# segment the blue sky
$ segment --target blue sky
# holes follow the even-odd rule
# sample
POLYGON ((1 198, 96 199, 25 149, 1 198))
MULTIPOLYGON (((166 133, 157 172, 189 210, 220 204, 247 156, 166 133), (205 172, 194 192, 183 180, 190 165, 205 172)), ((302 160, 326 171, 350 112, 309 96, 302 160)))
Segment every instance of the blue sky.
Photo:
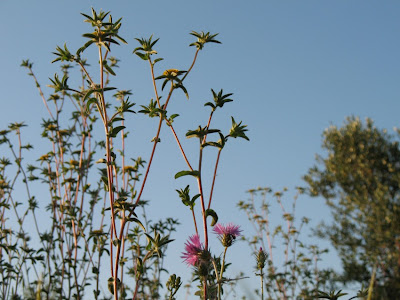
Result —
MULTIPOLYGON (((90 13, 90 7, 111 11, 114 18, 123 17, 123 25, 120 32, 129 44, 115 49, 112 54, 121 59, 116 87, 133 91, 132 101, 144 105, 152 96, 147 65, 130 53, 137 46, 134 37, 160 37, 157 49, 164 60, 159 66, 159 73, 168 68, 188 69, 195 49, 187 47, 194 39, 188 34, 191 30, 218 33, 222 45, 207 45, 201 53, 197 64, 187 81, 190 102, 179 93, 169 109, 183 115, 176 123, 182 137, 186 131, 206 122, 208 110, 203 108, 203 103, 211 100, 211 89, 233 93, 234 102, 216 114, 214 126, 227 130, 230 125, 230 115, 248 125, 250 142, 242 140, 230 142, 222 156, 215 193, 215 210, 220 213, 221 222, 236 222, 251 234, 251 228, 236 208, 236 203, 247 197, 245 191, 258 186, 269 186, 275 189, 303 185, 301 178, 313 164, 315 153, 321 153, 321 132, 331 124, 341 125, 346 116, 354 115, 375 120, 377 126, 390 130, 398 124, 400 84, 399 1, 180 1, 19 1, 1 0, 0 5, 0 24, 2 29, 0 87, 2 91, 0 117, 0 125, 3 129, 9 122, 24 121, 30 126, 26 131, 31 142, 40 150, 43 145, 38 145, 40 123, 47 115, 30 77, 19 66, 22 60, 28 58, 33 61, 36 74, 43 87, 57 70, 57 64, 52 64, 54 47, 66 43, 72 52, 83 43, 82 33, 91 31, 79 12, 90 13)), ((188 271, 179 258, 184 240, 192 233, 189 214, 182 207, 174 189, 185 187, 185 181, 174 181, 173 174, 186 167, 166 126, 149 181, 149 186, 158 186, 146 190, 144 198, 153 200, 152 218, 157 219, 164 214, 179 217, 183 225, 171 250, 170 268, 175 267, 182 273, 188 271)), ((131 143, 132 156, 142 155, 146 160, 156 124, 135 116, 130 123, 130 130, 137 141, 131 143)), ((322 200, 303 197, 299 204, 298 217, 305 215, 314 220, 313 226, 323 219, 329 219, 329 213, 322 200)), ((247 245, 238 243, 232 255, 249 255, 247 245)), ((337 261, 332 254, 324 261, 328 265, 337 261)), ((188 149, 195 149, 191 140, 183 140, 188 149)), ((249 262, 240 262, 238 268, 248 268, 250 274, 249 262)), ((212 153, 206 157, 214 160, 212 153)))

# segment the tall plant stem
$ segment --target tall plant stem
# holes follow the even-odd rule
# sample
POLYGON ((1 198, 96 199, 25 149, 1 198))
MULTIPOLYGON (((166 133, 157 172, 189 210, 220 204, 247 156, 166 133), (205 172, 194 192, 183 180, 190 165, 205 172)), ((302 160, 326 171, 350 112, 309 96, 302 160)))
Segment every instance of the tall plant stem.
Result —
POLYGON ((220 277, 223 277, 219 275, 218 269, 216 263, 214 259, 211 260, 211 261, 214 268, 214 269, 216 276, 218 288, 218 300, 220 300, 220 277))
POLYGON ((203 191, 201 174, 202 164, 202 156, 203 152, 201 147, 200 149, 199 160, 199 165, 198 169, 199 175, 197 179, 199 192, 201 201, 201 205, 203 221, 204 234, 205 242, 205 249, 208 249, 208 234, 206 216, 206 212, 204 200, 204 196, 203 191))
MULTIPOLYGON (((135 203, 135 207, 137 207, 144 189, 153 159, 158 142, 164 118, 161 114, 158 127, 152 150, 149 161, 143 181, 140 191, 138 195, 135 203)), ((120 241, 122 240, 124 233, 125 226, 127 222, 134 212, 134 208, 129 214, 127 218, 122 219, 121 224, 119 235, 119 242, 117 246, 117 249, 115 265, 115 274, 118 274, 118 270, 119 260, 121 252, 121 245, 120 241)), ((174 90, 172 85, 168 97, 164 106, 165 110, 174 90)), ((116 276, 114 279, 116 285, 116 276)))
POLYGON ((212 186, 211 187, 209 200, 208 207, 206 208, 210 209, 211 205, 212 199, 214 188, 217 172, 217 170, 219 162, 221 151, 223 149, 219 149, 218 153, 214 170, 213 178, 212 182, 212 186))
MULTIPOLYGON (((214 111, 213 109, 210 114, 206 128, 208 130, 210 126, 211 121, 214 111)), ((205 143, 207 138, 207 134, 206 134, 203 139, 202 142, 203 143, 205 143)))
MULTIPOLYGON (((140 200, 149 172, 152 161, 153 160, 159 135, 160 134, 163 118, 164 117, 160 116, 160 121, 158 127, 157 134, 154 143, 148 166, 145 175, 141 188, 134 206, 137 206, 140 200)), ((133 213, 133 209, 128 216, 127 218, 122 219, 121 226, 119 234, 119 242, 117 245, 115 267, 115 274, 118 274, 118 270, 119 260, 121 252, 121 245, 120 241, 122 240, 124 233, 125 226, 127 222, 127 221, 133 213)))
POLYGON ((192 63, 190 67, 184 76, 181 81, 183 82, 184 80, 188 75, 194 66, 197 59, 198 54, 200 49, 197 49, 195 53, 195 55, 192 63))
MULTIPOLYGON (((193 171, 193 169, 186 155, 178 137, 174 129, 172 124, 168 122, 167 125, 170 127, 173 134, 180 150, 182 155, 190 170, 193 171)), ((198 236, 198 230, 196 218, 194 212, 193 208, 192 211, 192 215, 196 233, 198 236)))
POLYGON ((182 155, 190 170, 193 171, 193 169, 186 155, 184 150, 176 133, 174 129, 172 124, 171 123, 167 123, 168 126, 170 127, 173 134, 180 150, 182 155))
MULTIPOLYGON (((204 196, 203 192, 201 175, 202 161, 202 153, 203 153, 201 145, 201 139, 200 142, 199 164, 198 170, 199 174, 197 179, 199 192, 201 201, 201 205, 203 221, 204 236, 205 242, 205 249, 208 249, 208 230, 207 226, 206 213, 204 201, 204 196)), ((205 276, 203 287, 204 287, 204 299, 207 299, 207 276, 205 276)))
POLYGON ((198 236, 198 229, 196 219, 195 214, 193 209, 191 209, 192 213, 192 215, 194 223, 196 233, 198 236))
POLYGON ((29 67, 30 74, 33 77, 37 87, 39 91, 39 93, 46 108, 50 116, 54 121, 55 119, 50 109, 47 104, 47 102, 45 98, 42 90, 40 84, 39 84, 37 79, 31 67, 29 67))
POLYGON ((83 71, 86 75, 91 84, 94 85, 94 82, 90 76, 88 72, 84 66, 82 62, 79 61, 78 63, 83 71))
POLYGON ((77 253, 78 245, 76 231, 75 225, 75 221, 73 220, 72 219, 72 224, 74 243, 74 264, 73 268, 74 274, 74 279, 76 287, 77 294, 76 297, 77 300, 80 300, 80 293, 79 288, 78 279, 76 271, 77 261, 77 253))
POLYGON ((158 107, 161 108, 161 106, 160 102, 157 88, 155 80, 154 71, 154 65, 151 60, 151 58, 149 58, 149 62, 150 66, 151 74, 152 81, 155 95, 158 107))
POLYGON ((264 300, 264 284, 263 279, 264 273, 263 275, 263 270, 262 268, 260 273, 261 281, 261 300, 264 300))
MULTIPOLYGON (((218 166, 221 152, 222 148, 220 148, 218 152, 218 153, 215 166, 214 171, 213 177, 212 184, 210 192, 209 200, 208 204, 207 209, 210 209, 211 205, 212 199, 215 183, 217 171, 218 166)), ((210 114, 206 128, 209 129, 211 121, 213 116, 214 110, 212 110, 210 114)), ((205 135, 203 140, 202 143, 205 143, 207 138, 207 135, 205 135)))
MULTIPOLYGON (((79 167, 79 170, 76 187, 75 194, 74 204, 76 205, 78 197, 79 189, 81 181, 82 171, 82 164, 84 151, 85 145, 85 139, 86 135, 82 133, 81 148, 79 162, 78 169, 79 167)), ((80 210, 80 217, 82 213, 82 207, 80 210)))
MULTIPOLYGON (((182 155, 190 170, 193 171, 193 169, 186 155, 178 137, 172 125, 173 124, 167 123, 169 127, 170 127, 173 134, 180 150, 182 155)), ((196 233, 198 236, 198 230, 196 218, 194 212, 194 210, 192 210, 192 215, 194 223, 196 233)))
POLYGON ((218 284, 218 300, 221 300, 222 285, 223 271, 224 273, 225 264, 225 260, 226 254, 228 247, 225 247, 222 261, 221 268, 219 273, 218 284))
MULTIPOLYGON (((141 276, 139 276, 136 281, 136 284, 134 294, 132 300, 135 300, 136 299, 139 285, 139 282, 141 278, 141 276)), ((142 262, 143 264, 144 265, 149 256, 150 256, 151 252, 148 252, 144 258, 142 262)))
POLYGON ((103 121, 105 131, 106 139, 106 157, 107 163, 106 163, 108 179, 108 189, 110 201, 111 214, 112 222, 112 230, 115 236, 117 234, 115 226, 115 220, 113 204, 114 200, 113 185, 113 174, 111 156, 111 137, 109 136, 108 119, 106 105, 104 97, 104 72, 103 68, 102 49, 100 45, 99 47, 100 71, 100 84, 102 90, 100 94, 100 98, 101 106, 104 118, 103 121))
MULTIPOLYGON (((118 300, 118 277, 116 272, 114 274, 113 259, 112 261, 113 251, 113 236, 117 237, 114 208, 113 206, 114 202, 113 182, 114 176, 112 167, 111 152, 111 138, 109 135, 108 121, 106 105, 104 97, 104 74, 103 61, 102 50, 101 45, 98 46, 99 54, 100 76, 100 83, 101 91, 99 94, 103 118, 103 121, 106 139, 106 166, 108 181, 108 190, 110 203, 111 215, 111 233, 110 248, 111 270, 111 276, 113 277, 114 297, 115 300, 118 300)), ((118 265, 118 260, 116 257, 115 264, 115 268, 117 271, 118 265)))

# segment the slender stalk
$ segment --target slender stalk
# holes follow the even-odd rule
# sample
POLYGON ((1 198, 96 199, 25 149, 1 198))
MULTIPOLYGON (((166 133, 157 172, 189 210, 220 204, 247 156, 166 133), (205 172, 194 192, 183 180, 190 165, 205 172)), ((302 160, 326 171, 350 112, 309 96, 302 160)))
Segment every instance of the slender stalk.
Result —
POLYGON ((225 247, 224 251, 223 258, 221 266, 220 275, 218 281, 218 300, 221 300, 222 285, 223 271, 224 273, 225 264, 225 260, 226 254, 228 247, 225 247))
MULTIPOLYGON (((151 153, 149 162, 146 171, 142 184, 140 191, 138 195, 135 203, 135 207, 137 207, 144 189, 152 162, 154 157, 155 152, 158 142, 164 117, 161 114, 158 127, 155 139, 154 140, 153 148, 151 153)), ((128 217, 123 219, 121 223, 120 231, 119 236, 120 240, 123 238, 125 226, 127 222, 131 216, 134 212, 134 208, 129 214, 128 217)), ((116 274, 117 274, 120 255, 121 247, 120 248, 120 243, 118 243, 117 248, 116 260, 115 265, 115 270, 116 274)), ((173 86, 172 85, 166 102, 164 106, 165 110, 167 106, 170 99, 172 95, 173 90, 173 86)), ((133 299, 135 299, 137 291, 135 291, 135 294, 133 299)))
MULTIPOLYGON (((210 114, 206 128, 206 130, 208 130, 210 126, 211 121, 214 111, 213 109, 210 114)), ((207 134, 206 134, 203 139, 202 142, 203 143, 205 143, 207 138, 207 134)))
POLYGON ((80 294, 78 280, 76 271, 77 261, 77 253, 78 245, 76 231, 75 225, 75 221, 73 219, 72 221, 72 225, 74 241, 74 265, 73 267, 75 284, 77 292, 77 296, 76 294, 77 300, 80 300, 80 294))
POLYGON ((212 199, 214 188, 217 172, 217 170, 219 162, 221 151, 223 149, 219 149, 218 153, 214 170, 214 173, 211 188, 209 200, 208 207, 206 208, 210 209, 211 205, 212 199))
MULTIPOLYGON (((111 276, 113 277, 114 297, 115 300, 118 300, 118 278, 117 274, 118 264, 118 257, 116 257, 115 266, 113 264, 113 236, 118 237, 116 230, 115 216, 114 209, 114 202, 113 181, 114 177, 112 165, 111 150, 111 138, 109 135, 108 121, 106 105, 104 97, 104 70, 103 65, 102 46, 100 45, 98 46, 99 52, 100 78, 100 83, 101 91, 99 94, 99 100, 101 105, 103 117, 103 121, 106 139, 106 166, 108 182, 108 191, 110 204, 111 214, 111 229, 110 248, 111 270, 111 276), (114 266, 116 271, 114 273, 114 266)), ((119 245, 118 243, 117 250, 118 254, 119 245)))
POLYGON ((78 63, 83 71, 86 75, 88 79, 92 85, 95 85, 94 81, 93 81, 85 67, 81 61, 78 61, 78 63))
POLYGON ((176 133, 174 129, 172 124, 171 123, 167 123, 168 126, 170 127, 173 134, 180 150, 182 155, 190 170, 193 171, 193 169, 186 155, 184 150, 176 133))
MULTIPOLYGON (((79 162, 78 169, 79 170, 76 187, 75 194, 74 204, 76 205, 80 186, 82 174, 82 164, 84 151, 85 141, 86 136, 84 133, 82 134, 81 147, 79 162)), ((82 212, 82 208, 80 211, 80 216, 82 212)))
POLYGON ((114 201, 113 184, 113 175, 111 155, 111 139, 109 135, 108 121, 107 112, 103 89, 104 89, 104 72, 103 68, 102 49, 100 45, 99 47, 100 69, 100 85, 102 90, 99 96, 102 108, 103 108, 103 114, 104 118, 103 120, 106 138, 106 153, 108 182, 108 188, 110 203, 112 223, 112 230, 115 236, 117 236, 115 225, 115 218, 113 205, 114 201))
MULTIPOLYGON (((204 201, 204 197, 202 183, 201 173, 202 163, 202 159, 203 149, 201 146, 201 139, 200 141, 199 164, 198 169, 199 175, 197 179, 198 186, 201 202, 201 206, 203 221, 203 225, 205 244, 205 249, 208 249, 208 232, 205 207, 204 201)), ((207 298, 207 276, 205 276, 203 287, 204 287, 204 296, 206 300, 207 298)))
POLYGON ((32 68, 29 67, 30 74, 34 79, 35 82, 38 89, 43 102, 49 114, 53 120, 55 119, 50 109, 47 104, 47 102, 42 91, 40 84, 39 84, 37 79, 34 73, 33 72, 32 68))
POLYGON ((260 272, 261 284, 261 300, 264 300, 264 284, 263 280, 264 274, 263 275, 263 270, 262 268, 260 272))
POLYGON ((196 233, 198 236, 198 229, 196 219, 195 214, 193 209, 191 209, 192 213, 192 215, 194 223, 196 233))
MULTIPOLYGON (((214 171, 213 177, 212 184, 210 192, 209 201, 207 208, 208 209, 210 209, 214 188, 216 178, 217 170, 219 162, 221 152, 222 148, 220 148, 218 152, 218 153, 215 166, 214 171)), ((206 128, 208 130, 210 126, 211 120, 213 116, 214 110, 212 110, 210 114, 206 128)), ((207 135, 205 135, 203 140, 202 143, 205 143, 207 138, 207 135)))
POLYGON ((218 287, 218 300, 220 300, 220 292, 221 286, 220 277, 223 277, 219 275, 218 269, 216 263, 214 259, 211 259, 211 261, 213 265, 216 276, 217 283, 218 287))
POLYGON ((378 263, 377 265, 377 262, 374 266, 373 271, 370 282, 368 290, 368 295, 367 300, 371 300, 372 299, 373 289, 374 286, 376 273, 378 263))
POLYGON ((157 103, 159 108, 161 108, 161 106, 160 102, 157 88, 155 80, 154 71, 154 65, 151 60, 151 56, 149 59, 150 68, 151 72, 151 76, 153 85, 154 91, 156 98, 157 103))
MULTIPOLYGON (((134 294, 132 300, 135 300, 136 299, 139 286, 139 282, 141 278, 140 273, 136 280, 136 284, 134 294)), ((144 258, 142 262, 143 266, 144 265, 146 261, 149 257, 151 253, 152 252, 148 252, 144 258)))
POLYGON ((199 162, 198 173, 199 171, 199 177, 197 178, 198 186, 201 202, 201 206, 203 221, 204 234, 205 242, 205 249, 208 249, 208 234, 206 218, 206 213, 204 201, 204 197, 202 185, 201 171, 202 163, 202 149, 200 149, 199 162))
POLYGON ((195 55, 192 63, 186 74, 184 75, 181 81, 183 82, 184 80, 188 75, 194 66, 196 61, 197 57, 198 54, 200 49, 198 48, 195 53, 195 55))
MULTIPOLYGON (((176 133, 174 129, 172 124, 167 121, 166 121, 168 126, 170 127, 173 134, 180 150, 182 155, 190 170, 193 171, 193 169, 186 155, 184 150, 176 133)), ((192 215, 194 223, 196 234, 198 234, 198 229, 196 219, 194 212, 194 210, 192 210, 192 215)))

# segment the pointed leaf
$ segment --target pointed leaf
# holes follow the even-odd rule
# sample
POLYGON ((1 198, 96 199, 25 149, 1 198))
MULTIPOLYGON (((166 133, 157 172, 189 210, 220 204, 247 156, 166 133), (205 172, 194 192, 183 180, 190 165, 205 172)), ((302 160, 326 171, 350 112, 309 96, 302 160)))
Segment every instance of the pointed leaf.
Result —
POLYGON ((194 170, 192 171, 181 171, 175 174, 175 179, 176 179, 180 177, 190 175, 190 176, 199 177, 200 174, 199 171, 194 170))
POLYGON ((125 126, 120 126, 113 128, 111 132, 109 134, 110 137, 114 137, 115 138, 120 131, 126 128, 125 126))
POLYGON ((211 216, 213 220, 212 219, 211 226, 214 226, 218 221, 218 216, 216 212, 212 209, 207 209, 205 213, 206 217, 211 216))

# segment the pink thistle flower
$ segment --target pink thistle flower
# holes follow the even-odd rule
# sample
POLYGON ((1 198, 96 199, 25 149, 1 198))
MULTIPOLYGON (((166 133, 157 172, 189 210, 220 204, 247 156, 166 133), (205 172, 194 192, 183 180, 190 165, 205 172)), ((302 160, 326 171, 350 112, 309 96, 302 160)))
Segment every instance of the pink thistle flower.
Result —
POLYGON ((200 237, 196 234, 191 236, 190 236, 188 241, 185 244, 185 252, 184 252, 182 257, 187 264, 190 265, 195 266, 199 261, 199 259, 204 249, 203 245, 200 241, 200 237))
POLYGON ((229 247, 233 244, 237 237, 241 235, 242 230, 241 230, 239 225, 236 225, 232 223, 228 223, 227 225, 218 224, 214 226, 213 231, 217 234, 219 239, 224 247, 229 247))

